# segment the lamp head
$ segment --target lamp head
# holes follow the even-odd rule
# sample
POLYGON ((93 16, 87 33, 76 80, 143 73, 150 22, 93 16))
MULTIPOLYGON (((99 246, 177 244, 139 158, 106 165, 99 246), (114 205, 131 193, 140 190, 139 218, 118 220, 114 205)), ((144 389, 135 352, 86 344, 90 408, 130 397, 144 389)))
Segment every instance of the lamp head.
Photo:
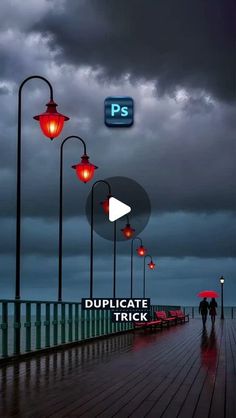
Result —
POLYGON ((221 284, 224 284, 225 279, 223 278, 225 277, 221 276, 220 281, 221 284))
POLYGON ((98 167, 93 164, 89 162, 89 156, 85 154, 81 157, 81 162, 72 166, 72 168, 76 170, 76 173, 78 177, 82 182, 86 183, 90 181, 91 181, 94 176, 95 171, 98 167))
POLYGON ((150 263, 148 263, 149 268, 150 270, 154 270, 155 268, 155 264, 151 259, 150 263))
POLYGON ((70 119, 66 116, 58 112, 56 108, 57 108, 57 104, 52 100, 51 100, 46 104, 47 108, 45 112, 39 115, 35 116, 34 117, 35 120, 39 121, 41 129, 44 135, 52 140, 60 135, 64 125, 64 122, 69 120, 70 119))
POLYGON ((142 245, 140 245, 136 250, 137 254, 141 257, 145 256, 147 252, 147 249, 142 245))
POLYGON ((106 199, 102 202, 101 203, 103 210, 105 214, 109 214, 109 200, 111 197, 111 195, 109 194, 106 199))
POLYGON ((134 236, 135 228, 134 230, 128 222, 125 227, 122 229, 121 230, 125 238, 129 239, 132 238, 133 234, 134 236))

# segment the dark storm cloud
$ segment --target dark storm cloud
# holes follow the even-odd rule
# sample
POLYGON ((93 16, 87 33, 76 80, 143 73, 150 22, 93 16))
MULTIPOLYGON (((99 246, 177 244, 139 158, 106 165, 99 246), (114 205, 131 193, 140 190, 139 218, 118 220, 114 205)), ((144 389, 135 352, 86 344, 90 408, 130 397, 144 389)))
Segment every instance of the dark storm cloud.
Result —
MULTIPOLYGON (((149 195, 153 212, 176 211, 181 210, 197 212, 233 211, 236 206, 235 183, 236 173, 235 156, 236 148, 234 120, 234 114, 230 109, 216 106, 210 113, 198 113, 190 115, 177 106, 171 109, 165 101, 159 103, 160 109, 156 109, 157 101, 153 100, 153 108, 137 103, 136 108, 138 120, 133 129, 124 134, 119 131, 108 131, 102 124, 102 111, 101 118, 93 113, 93 103, 91 103, 93 118, 88 129, 81 131, 81 123, 76 120, 68 122, 65 135, 78 132, 87 140, 89 153, 92 162, 99 166, 95 176, 95 180, 117 175, 122 175, 134 179, 142 185, 149 195), (178 111, 178 119, 173 119, 178 111), (106 148, 106 154, 100 151, 106 148)), ((25 111, 24 130, 22 179, 23 183, 22 207, 24 216, 41 216, 54 219, 58 213, 59 167, 59 157, 60 139, 52 142, 42 137, 32 116, 42 109, 45 99, 40 98, 33 106, 31 99, 25 111)), ((76 217, 83 213, 86 199, 92 184, 83 185, 79 182, 71 165, 80 161, 82 148, 76 141, 72 141, 65 147, 64 162, 64 217, 76 217)), ((15 199, 14 195, 15 181, 15 148, 16 134, 10 122, 13 116, 10 112, 6 116, 8 127, 2 128, 2 141, 0 145, 1 154, 0 156, 2 171, 0 182, 2 201, 0 210, 2 215, 7 216, 14 213, 15 199)), ((83 109, 79 111, 80 117, 91 114, 90 102, 83 101, 83 109)), ((94 100, 98 108, 102 104, 103 91, 94 100)), ((74 99, 75 108, 80 108, 81 95, 74 99)), ((65 103, 63 109, 70 115, 70 111, 65 103)))
POLYGON ((235 41, 236 37, 235 22, 236 7, 234 0, 191 0, 172 1, 168 0, 122 0, 118 1, 66 0, 58 11, 54 8, 33 26, 33 30, 52 35, 50 45, 53 50, 60 50, 59 57, 61 62, 70 62, 76 65, 85 65, 103 67, 105 77, 118 77, 128 73, 135 77, 156 80, 159 93, 171 92, 179 85, 187 87, 201 88, 224 100, 231 100, 236 98, 235 72, 236 68, 235 53, 235 41))
MULTIPOLYGON (((157 213, 153 213, 148 225, 141 234, 144 244, 152 254, 158 257, 162 256, 167 257, 175 257, 192 256, 202 258, 207 258, 236 257, 236 251, 235 239, 236 235, 236 219, 233 213, 218 213, 214 215, 198 214, 189 214, 181 213, 168 213, 161 215, 157 213)), ((56 256, 58 249, 58 222, 47 222, 37 219, 30 219, 26 218, 22 225, 22 252, 23 256, 32 255, 43 255, 46 257, 56 256)), ((64 238, 63 253, 65 257, 76 257, 78 254, 85 255, 89 253, 90 245, 90 227, 85 217, 83 218, 74 218, 64 222, 64 238)), ((14 250, 15 243, 14 238, 14 230, 15 226, 14 222, 9 219, 4 219, 0 222, 1 232, 5 238, 4 241, 0 241, 0 253, 8 255, 15 251, 14 250)), ((109 257, 112 253, 112 241, 105 240, 95 234, 95 254, 101 257, 109 257)), ((130 252, 130 241, 118 242, 118 254, 126 254, 130 252)), ((117 224, 117 236, 122 235, 120 230, 125 224, 125 219, 117 224)), ((131 223, 135 228, 135 218, 131 223)))

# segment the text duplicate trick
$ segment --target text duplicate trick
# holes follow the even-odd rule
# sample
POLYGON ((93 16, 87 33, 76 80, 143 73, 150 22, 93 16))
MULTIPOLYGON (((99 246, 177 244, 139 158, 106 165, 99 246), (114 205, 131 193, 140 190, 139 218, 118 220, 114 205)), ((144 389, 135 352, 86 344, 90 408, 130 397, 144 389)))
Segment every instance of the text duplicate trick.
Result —
POLYGON ((144 322, 149 321, 150 313, 150 299, 148 298, 144 299, 140 298, 132 298, 134 299, 126 298, 100 298, 88 299, 82 298, 82 310, 111 310, 111 318, 112 322, 144 322))

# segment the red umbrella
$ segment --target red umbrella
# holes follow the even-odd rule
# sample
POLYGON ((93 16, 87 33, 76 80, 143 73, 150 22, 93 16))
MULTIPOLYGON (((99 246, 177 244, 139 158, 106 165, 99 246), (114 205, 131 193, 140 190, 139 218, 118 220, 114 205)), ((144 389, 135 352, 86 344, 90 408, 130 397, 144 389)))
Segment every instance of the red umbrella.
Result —
POLYGON ((210 298, 218 298, 219 296, 219 295, 216 291, 208 290, 204 290, 206 291, 202 291, 196 295, 200 298, 205 298, 203 297, 210 298))

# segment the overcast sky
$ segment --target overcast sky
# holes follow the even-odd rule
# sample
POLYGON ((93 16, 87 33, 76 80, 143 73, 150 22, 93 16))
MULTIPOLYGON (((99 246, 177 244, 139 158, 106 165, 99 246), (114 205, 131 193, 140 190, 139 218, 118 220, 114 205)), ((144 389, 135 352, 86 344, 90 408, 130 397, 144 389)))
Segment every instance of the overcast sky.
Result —
MULTIPOLYGON (((58 110, 70 117, 60 138, 51 141, 42 136, 38 125, 31 117, 44 111, 49 95, 47 86, 37 80, 31 81, 23 90, 22 179, 22 298, 56 299, 57 282, 59 147, 64 135, 79 135, 86 140, 91 161, 99 167, 95 179, 117 176, 129 177, 140 183, 150 195, 152 214, 148 225, 141 235, 145 245, 156 263, 156 271, 147 273, 147 291, 155 303, 196 304, 196 292, 205 289, 218 289, 218 278, 223 274, 226 280, 225 291, 227 304, 235 304, 236 286, 236 228, 235 224, 236 136, 236 115, 235 2, 228 0, 158 0, 96 0, 2 0, 0 7, 0 99, 1 106, 0 127, 1 134, 0 149, 0 298, 14 297, 15 196, 16 186, 16 136, 17 94, 19 83, 27 76, 37 74, 47 77, 53 85, 58 110), (116 95, 133 97, 135 104, 135 121, 132 128, 111 129, 104 125, 104 98, 116 95)), ((85 203, 92 184, 79 184, 71 165, 80 161, 83 149, 75 140, 67 143, 65 151, 64 182, 64 263, 63 268, 64 300, 77 300, 88 295, 89 273, 89 227, 85 214, 85 203)), ((95 296, 110 296, 112 289, 112 243, 96 236, 95 243, 95 296)), ((118 296, 128 296, 130 275, 130 242, 119 242, 118 247, 118 296)), ((140 296, 142 283, 142 260, 135 258, 135 296, 140 296)))

